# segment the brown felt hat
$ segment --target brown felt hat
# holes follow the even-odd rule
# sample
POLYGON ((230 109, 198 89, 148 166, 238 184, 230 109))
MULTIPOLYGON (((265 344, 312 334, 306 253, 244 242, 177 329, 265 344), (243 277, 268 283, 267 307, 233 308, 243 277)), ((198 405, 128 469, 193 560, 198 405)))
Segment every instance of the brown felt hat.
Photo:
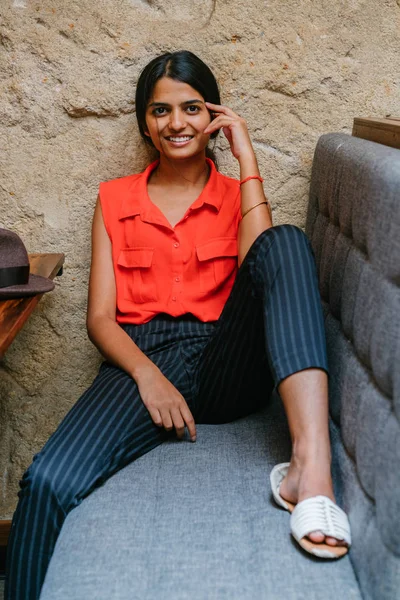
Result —
POLYGON ((54 282, 50 279, 41 276, 30 274, 30 268, 28 255, 25 247, 22 241, 17 234, 9 230, 0 228, 0 299, 12 299, 39 294, 53 290, 55 286, 54 282))

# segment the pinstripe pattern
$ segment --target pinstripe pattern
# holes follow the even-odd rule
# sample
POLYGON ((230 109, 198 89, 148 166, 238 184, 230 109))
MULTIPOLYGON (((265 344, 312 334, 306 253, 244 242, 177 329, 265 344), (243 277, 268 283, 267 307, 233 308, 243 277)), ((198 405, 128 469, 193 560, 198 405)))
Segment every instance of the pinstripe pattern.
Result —
POLYGON ((217 324, 217 329, 205 348, 194 374, 196 406, 196 416, 200 422, 225 422, 247 414, 261 407, 267 400, 273 388, 278 386, 281 380, 295 372, 310 367, 317 367, 328 371, 322 309, 319 297, 317 275, 311 246, 305 234, 299 229, 290 225, 283 225, 266 230, 254 242, 238 272, 234 286, 217 324))
MULTIPOLYGON (((285 377, 304 368, 317 367, 327 370, 324 327, 314 260, 310 244, 301 230, 287 224, 264 231, 254 242, 238 272, 234 286, 218 321, 204 324, 191 315, 176 318, 163 314, 142 325, 123 325, 124 330, 161 370, 185 398, 197 423, 218 423, 230 421, 259 409, 268 399, 272 390, 285 377)), ((20 482, 19 500, 13 519, 8 549, 5 600, 38 600, 53 548, 66 515, 95 488, 120 469, 173 435, 154 425, 140 398, 136 384, 125 372, 104 361, 89 389, 82 395, 32 462, 20 482)))

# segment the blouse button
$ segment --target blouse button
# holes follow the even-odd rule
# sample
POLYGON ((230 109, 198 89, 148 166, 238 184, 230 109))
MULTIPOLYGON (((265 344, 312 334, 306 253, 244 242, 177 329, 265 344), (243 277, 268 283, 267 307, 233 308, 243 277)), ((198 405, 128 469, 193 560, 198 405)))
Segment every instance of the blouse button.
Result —
POLYGON ((174 247, 177 248, 179 247, 179 243, 175 242, 177 243, 174 243, 174 247))
POLYGON ((171 300, 176 301, 176 297, 175 296, 171 298, 173 299, 171 300))
POLYGON ((177 282, 181 281, 180 280, 180 277, 176 277, 175 280, 177 282))

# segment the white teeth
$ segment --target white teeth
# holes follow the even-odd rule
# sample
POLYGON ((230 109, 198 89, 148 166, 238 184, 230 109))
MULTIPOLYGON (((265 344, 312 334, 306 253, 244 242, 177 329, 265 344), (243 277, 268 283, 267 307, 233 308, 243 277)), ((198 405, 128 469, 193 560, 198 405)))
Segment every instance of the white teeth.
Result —
POLYGON ((173 137, 171 136, 167 138, 167 139, 174 142, 180 142, 189 141, 191 138, 191 136, 179 137, 173 137))

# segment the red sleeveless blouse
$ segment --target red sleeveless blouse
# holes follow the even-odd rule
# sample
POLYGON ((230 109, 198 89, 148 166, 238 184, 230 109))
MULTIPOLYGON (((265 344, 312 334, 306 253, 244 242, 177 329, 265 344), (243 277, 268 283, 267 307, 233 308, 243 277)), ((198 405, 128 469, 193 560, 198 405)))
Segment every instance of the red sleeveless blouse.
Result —
POLYGON ((239 181, 218 173, 212 160, 206 159, 211 168, 210 177, 201 194, 190 206, 181 220, 173 227, 156 205, 151 202, 147 190, 147 182, 151 172, 157 166, 159 161, 151 163, 144 172, 100 183, 99 194, 105 227, 112 243, 112 254, 117 294, 117 310, 116 317, 118 322, 140 324, 147 322, 160 312, 176 316, 190 313, 205 322, 218 320, 230 292, 238 269, 237 231, 241 216, 239 181))

